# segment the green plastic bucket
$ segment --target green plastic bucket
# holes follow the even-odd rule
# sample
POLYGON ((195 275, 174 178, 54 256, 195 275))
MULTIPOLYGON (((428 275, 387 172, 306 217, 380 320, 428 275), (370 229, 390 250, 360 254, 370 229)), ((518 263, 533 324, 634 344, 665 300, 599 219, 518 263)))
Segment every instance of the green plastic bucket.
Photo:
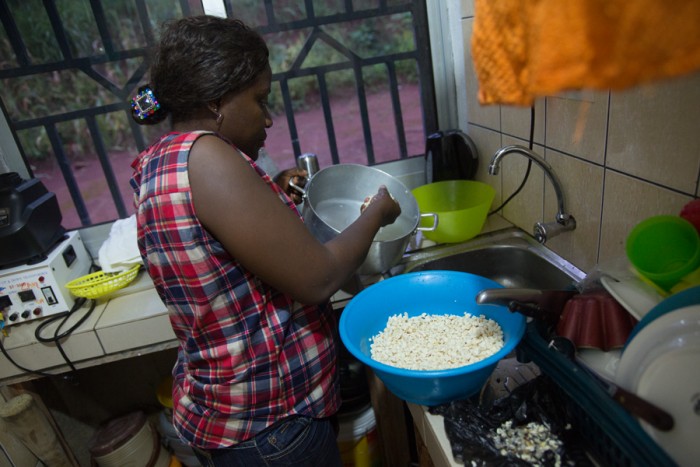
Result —
MULTIPOLYGON (((435 213, 438 217, 438 224, 436 229, 432 231, 423 231, 423 235, 430 240, 440 243, 457 243, 471 239, 481 232, 495 195, 495 189, 486 183, 468 180, 450 180, 431 183, 415 188, 412 192, 416 200, 421 213, 435 213)), ((433 221, 429 218, 421 218, 420 227, 431 227, 433 221)))

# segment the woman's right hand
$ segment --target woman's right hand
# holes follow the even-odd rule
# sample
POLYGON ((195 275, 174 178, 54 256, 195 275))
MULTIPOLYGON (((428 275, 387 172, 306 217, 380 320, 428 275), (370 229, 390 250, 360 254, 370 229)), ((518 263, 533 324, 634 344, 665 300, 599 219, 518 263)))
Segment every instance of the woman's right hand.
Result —
POLYGON ((361 212, 363 212, 371 206, 377 205, 376 208, 382 210, 381 226, 385 226, 391 224, 398 218, 401 213, 401 209, 399 204, 390 194, 386 186, 381 185, 378 190, 377 194, 371 197, 367 197, 361 208, 361 212))

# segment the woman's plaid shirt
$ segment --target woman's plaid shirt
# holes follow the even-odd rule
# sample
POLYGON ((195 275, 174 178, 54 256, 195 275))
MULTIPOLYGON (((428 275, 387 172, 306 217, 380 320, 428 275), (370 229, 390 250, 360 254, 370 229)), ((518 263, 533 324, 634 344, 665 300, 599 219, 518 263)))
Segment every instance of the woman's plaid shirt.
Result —
MULTIPOLYGON (((322 417, 333 415, 339 406, 339 395, 335 344, 337 321, 331 306, 303 306, 268 285, 242 267, 202 225, 195 214, 188 178, 188 156, 194 141, 208 132, 168 133, 133 161, 134 173, 131 181, 137 209, 138 241, 141 254, 158 292, 169 311, 170 322, 179 341, 178 359, 173 372, 174 423, 181 437, 193 445, 208 449, 234 445, 253 436, 280 418, 295 414, 322 417)), ((294 204, 272 180, 248 156, 242 155, 288 206, 298 212, 294 204)))

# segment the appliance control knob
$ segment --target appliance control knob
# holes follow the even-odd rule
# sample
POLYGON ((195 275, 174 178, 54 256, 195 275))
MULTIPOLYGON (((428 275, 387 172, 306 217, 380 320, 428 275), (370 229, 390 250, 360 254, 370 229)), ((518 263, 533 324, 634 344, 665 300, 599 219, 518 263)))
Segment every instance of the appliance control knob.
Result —
POLYGON ((16 312, 9 314, 9 320, 13 322, 17 320, 19 318, 19 314, 16 312))
POLYGON ((30 316, 31 312, 30 310, 25 310, 21 313, 21 317, 24 319, 28 318, 30 316))
POLYGON ((34 316, 40 316, 42 312, 42 309, 39 307, 37 307, 33 309, 32 312, 34 316))

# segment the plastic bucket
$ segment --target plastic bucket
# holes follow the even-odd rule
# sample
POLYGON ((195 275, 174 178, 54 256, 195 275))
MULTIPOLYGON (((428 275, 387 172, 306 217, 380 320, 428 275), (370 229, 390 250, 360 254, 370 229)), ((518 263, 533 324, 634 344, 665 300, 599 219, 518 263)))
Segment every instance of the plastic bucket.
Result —
MULTIPOLYGON (((486 183, 467 180, 449 180, 422 185, 412 190, 421 213, 435 213, 438 218, 437 228, 432 231, 426 230, 422 233, 426 238, 439 243, 458 243, 472 238, 480 233, 486 220, 491 205, 495 196, 495 189, 486 183)), ((420 227, 427 227, 429 219, 421 218, 420 227)))
POLYGON ((112 420, 96 432, 90 442, 89 450, 94 464, 100 467, 170 467, 171 457, 167 450, 161 445, 158 434, 152 425, 148 422, 144 413, 140 412, 135 412, 125 416, 112 420))
POLYGON ((355 412, 350 413, 339 416, 339 427, 338 444, 341 455, 342 463, 343 467, 381 467, 381 453, 373 408, 369 404, 368 406, 355 412))
POLYGON ((626 243, 626 251, 628 258, 636 270, 643 276, 665 291, 669 291, 687 275, 699 268, 700 264, 700 236, 694 226, 688 221, 678 216, 666 215, 658 215, 644 220, 635 226, 629 234, 626 243))

